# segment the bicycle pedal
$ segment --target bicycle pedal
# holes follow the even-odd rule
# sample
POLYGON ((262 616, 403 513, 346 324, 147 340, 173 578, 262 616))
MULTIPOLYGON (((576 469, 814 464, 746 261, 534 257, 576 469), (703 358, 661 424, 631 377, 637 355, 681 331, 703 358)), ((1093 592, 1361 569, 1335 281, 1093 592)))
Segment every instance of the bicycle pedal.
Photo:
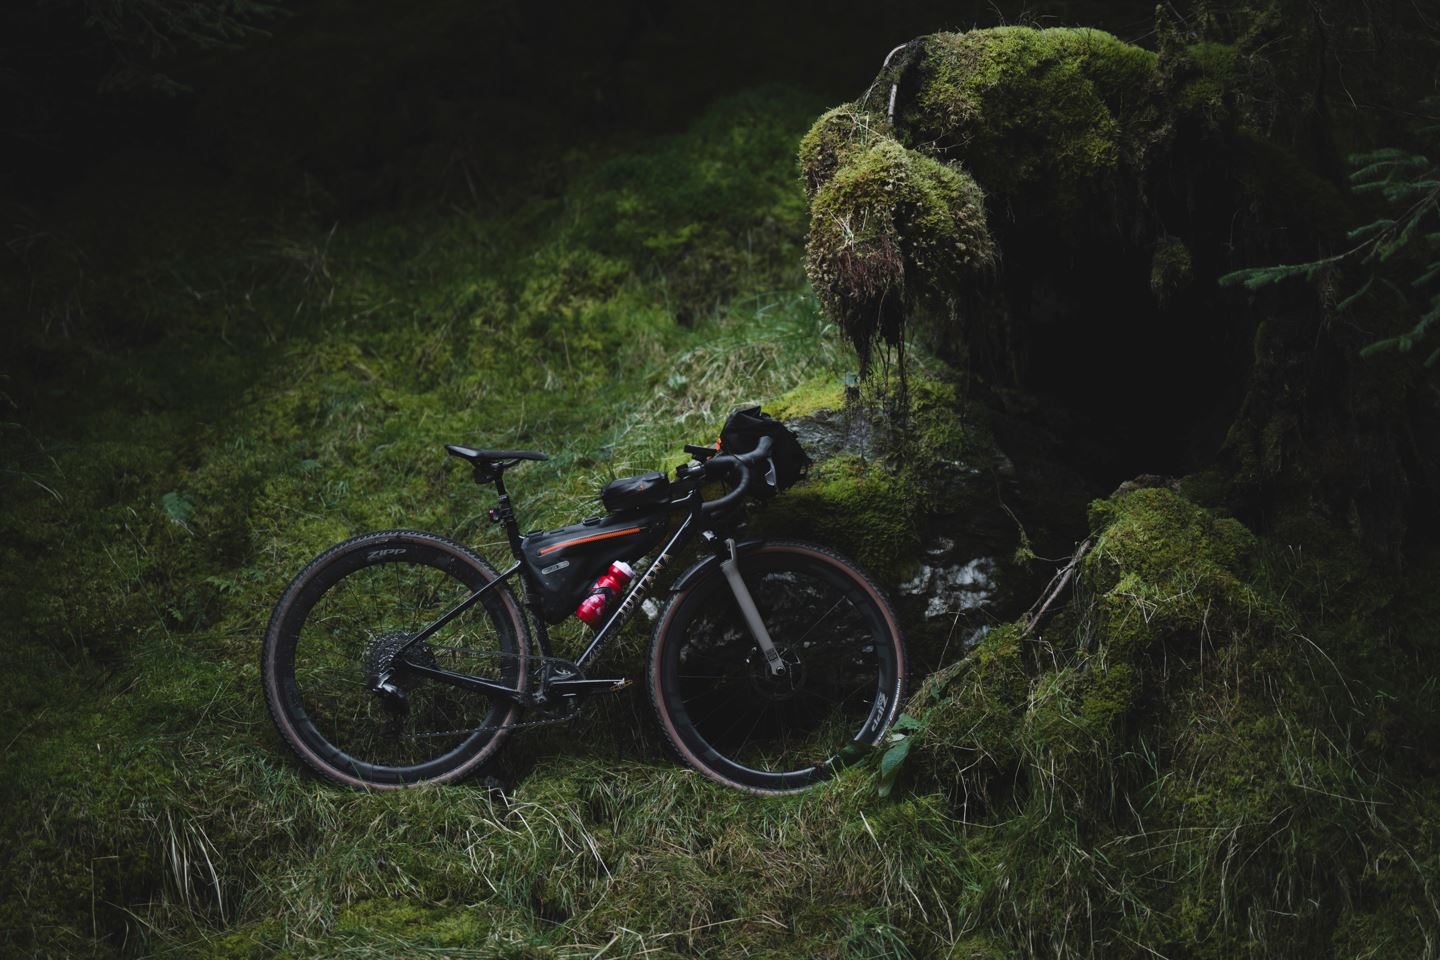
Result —
POLYGON ((617 681, 610 688, 608 692, 613 694, 618 693, 631 686, 633 682, 628 676, 617 681))

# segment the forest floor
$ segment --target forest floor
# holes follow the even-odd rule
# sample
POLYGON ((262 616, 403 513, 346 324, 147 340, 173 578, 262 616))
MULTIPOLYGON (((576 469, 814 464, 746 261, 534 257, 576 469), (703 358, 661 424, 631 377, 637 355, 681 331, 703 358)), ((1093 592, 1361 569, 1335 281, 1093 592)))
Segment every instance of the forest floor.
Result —
MULTIPOLYGON (((1162 484, 1100 503, 1088 519, 1104 535, 1050 641, 1002 626, 964 660, 934 675, 915 703, 915 749, 895 790, 882 799, 874 762, 802 796, 757 801, 708 782, 666 754, 638 687, 596 706, 580 728, 516 737, 496 774, 513 788, 505 796, 474 783, 377 795, 341 790, 308 774, 278 740, 260 696, 256 653, 271 606, 290 576, 326 546, 366 529, 431 529, 503 557, 485 496, 440 449, 445 442, 544 449, 552 458, 512 474, 524 527, 550 527, 591 514, 605 479, 680 463, 679 445, 709 439, 732 405, 840 388, 855 362, 819 310, 799 268, 807 213, 793 161, 797 140, 825 104, 773 86, 716 103, 686 133, 573 152, 545 191, 474 206, 331 221, 302 204, 262 215, 211 193, 182 194, 156 169, 116 206, 145 213, 123 237, 34 233, 51 266, 11 282, 4 294, 46 318, 22 369, 4 371, 0 533, 0 624, 11 673, 4 704, 0 925, 9 943, 41 956, 744 956, 1279 955, 1320 944, 1333 956, 1435 956, 1440 858, 1433 747, 1416 746, 1437 730, 1429 656, 1407 640, 1435 619, 1434 554, 1387 581, 1333 539, 1263 542, 1162 484), (1109 661, 1094 661, 1094 636, 1110 637, 1109 661)), ((636 676, 647 636, 633 626, 603 664, 636 676)))
MULTIPOLYGON (((792 164, 795 145, 818 105, 773 88, 722 103, 687 134, 574 158, 564 186, 495 215, 462 210, 334 224, 286 211, 284 222, 255 223, 222 203, 198 216, 156 176, 148 199, 162 200, 123 242, 98 238, 124 267, 90 271, 74 314, 58 303, 35 368, 11 373, 6 393, 35 396, 5 424, 4 594, 7 649, 23 652, 5 709, 6 931, 39 952, 238 956, 269 953, 390 955, 446 947, 563 956, 698 948, 712 942, 790 943, 797 933, 835 944, 892 936, 865 890, 834 891, 810 823, 828 819, 824 796, 754 804, 680 767, 662 748, 637 688, 586 717, 584 737, 567 731, 517 740, 503 776, 519 783, 505 800, 477 783, 376 798, 335 789, 307 774, 277 739, 259 692, 256 651, 271 606, 289 577, 327 545, 362 530, 395 527, 437 530, 498 558, 508 550, 483 514, 491 502, 441 450, 444 442, 541 448, 552 456, 511 479, 526 530, 593 515, 605 479, 680 463, 679 445, 711 437, 731 406, 775 397, 804 381, 837 386, 851 363, 804 286, 798 260, 805 211, 792 164)), ((857 824, 827 841, 868 874, 875 841, 857 824)), ((606 660, 634 675, 647 635, 636 625, 606 660)), ((33 303, 48 290, 10 289, 33 303)))

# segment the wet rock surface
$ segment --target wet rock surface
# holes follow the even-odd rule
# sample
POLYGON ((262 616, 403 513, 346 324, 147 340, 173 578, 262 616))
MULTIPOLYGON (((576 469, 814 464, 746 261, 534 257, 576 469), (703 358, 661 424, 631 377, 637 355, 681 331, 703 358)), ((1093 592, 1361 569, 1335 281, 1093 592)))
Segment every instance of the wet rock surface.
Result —
POLYGON ((953 553, 953 541, 941 539, 941 548, 926 550, 927 560, 921 564, 915 576, 900 585, 899 591, 906 596, 923 598, 925 602, 924 615, 928 619, 985 608, 998 597, 996 575, 1000 562, 993 557, 981 556, 968 559, 941 559, 945 553, 953 553))
MULTIPOLYGON (((835 408, 818 410, 810 414, 787 421, 786 425, 793 431, 812 460, 818 462, 846 452, 868 457, 876 451, 877 425, 874 420, 859 410, 835 408)), ((888 436, 888 425, 881 425, 878 431, 888 436)))

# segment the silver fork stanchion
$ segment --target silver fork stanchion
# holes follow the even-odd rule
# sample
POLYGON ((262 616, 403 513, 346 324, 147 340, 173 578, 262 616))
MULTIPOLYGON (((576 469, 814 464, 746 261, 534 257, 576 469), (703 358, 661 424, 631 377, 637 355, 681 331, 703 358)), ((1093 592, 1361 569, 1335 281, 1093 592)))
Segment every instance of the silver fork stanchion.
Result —
POLYGON ((738 568, 735 540, 727 539, 730 557, 721 563, 721 567, 754 640, 765 657, 771 673, 777 676, 785 673, 786 667, 772 640, 738 568))

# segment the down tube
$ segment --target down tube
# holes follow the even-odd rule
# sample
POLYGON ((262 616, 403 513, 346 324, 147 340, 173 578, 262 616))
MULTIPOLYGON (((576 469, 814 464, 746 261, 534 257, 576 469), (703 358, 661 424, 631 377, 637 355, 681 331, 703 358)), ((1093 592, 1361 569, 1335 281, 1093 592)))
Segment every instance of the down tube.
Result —
POLYGON ((688 535, 697 518, 692 512, 685 519, 655 560, 635 583, 620 605, 575 662, 583 670, 601 651, 614 633, 619 631, 632 613, 635 607, 643 598, 657 576, 669 565, 672 550, 688 535))

